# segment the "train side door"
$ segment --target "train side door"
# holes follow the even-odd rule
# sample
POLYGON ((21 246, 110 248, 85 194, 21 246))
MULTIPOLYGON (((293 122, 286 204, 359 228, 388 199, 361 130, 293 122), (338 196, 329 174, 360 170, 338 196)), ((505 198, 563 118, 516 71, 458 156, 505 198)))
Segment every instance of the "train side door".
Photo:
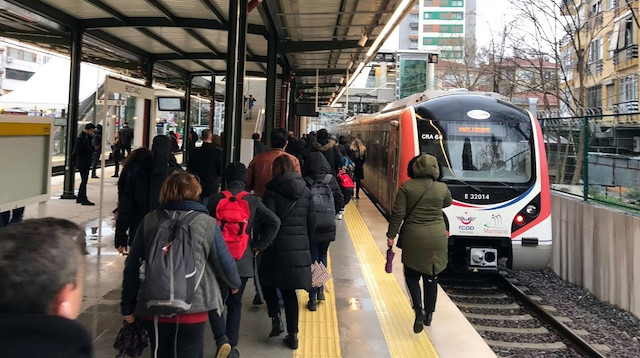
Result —
POLYGON ((399 134, 398 127, 390 124, 391 129, 390 132, 388 158, 388 188, 387 193, 390 205, 389 212, 393 208, 393 204, 394 204, 398 186, 398 177, 399 171, 398 165, 399 161, 400 149, 399 134))

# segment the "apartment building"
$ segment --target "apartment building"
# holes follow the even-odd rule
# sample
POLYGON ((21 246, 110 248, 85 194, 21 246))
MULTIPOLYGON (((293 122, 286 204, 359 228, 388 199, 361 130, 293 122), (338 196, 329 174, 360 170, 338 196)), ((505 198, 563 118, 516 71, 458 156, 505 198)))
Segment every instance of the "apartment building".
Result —
POLYGON ((417 50, 426 52, 439 53, 441 59, 456 60, 463 60, 465 51, 475 52, 476 18, 476 0, 419 0, 410 13, 399 26, 399 50, 417 50))
POLYGON ((6 94, 14 90, 26 81, 43 65, 50 59, 50 56, 13 41, 2 41, 0 38, 0 95, 6 94))

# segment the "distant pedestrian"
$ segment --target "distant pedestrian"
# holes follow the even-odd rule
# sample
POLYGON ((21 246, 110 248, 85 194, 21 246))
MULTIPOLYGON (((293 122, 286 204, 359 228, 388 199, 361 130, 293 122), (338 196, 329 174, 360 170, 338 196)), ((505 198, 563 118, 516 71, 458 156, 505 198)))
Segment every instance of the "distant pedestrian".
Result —
POLYGON ((87 185, 94 149, 92 143, 92 136, 96 127, 92 122, 85 125, 85 129, 78 137, 75 142, 73 154, 75 158, 76 164, 81 177, 81 183, 79 187, 76 202, 82 205, 89 206, 95 205, 94 203, 89 201, 87 197, 87 185))
POLYGON ((122 159, 122 150, 123 148, 119 133, 116 132, 114 141, 111 145, 112 153, 115 169, 114 173, 113 178, 118 178, 119 176, 119 170, 120 162, 122 159))
MULTIPOLYGON (((218 193, 211 196, 208 207, 210 215, 219 220, 225 217, 233 216, 238 213, 231 197, 235 198, 239 201, 246 202, 248 211, 247 224, 241 227, 242 233, 247 233, 246 238, 249 242, 239 243, 247 247, 240 258, 236 260, 238 271, 241 278, 241 284, 238 292, 229 294, 225 301, 227 308, 226 324, 224 317, 216 314, 209 314, 210 321, 219 352, 223 350, 225 344, 229 343, 232 349, 229 357, 238 357, 239 353, 237 347, 239 339, 239 332, 241 320, 242 304, 242 298, 248 279, 254 277, 254 256, 268 247, 272 242, 280 226, 280 219, 262 203, 260 197, 245 192, 245 185, 247 173, 246 167, 242 163, 234 162, 228 165, 225 171, 227 186, 227 192, 218 193), (232 211, 228 213, 224 212, 225 208, 232 211), (228 197, 230 198, 222 204, 223 200, 228 197), (239 195, 243 195, 241 199, 239 195)), ((223 236, 227 243, 234 238, 227 238, 223 229, 223 236)), ((225 225, 233 225, 232 222, 225 225)), ((233 226, 228 226, 234 230, 233 226)))
POLYGON ((270 149, 260 140, 261 138, 259 133, 253 133, 252 138, 254 142, 254 157, 257 155, 268 151, 270 149))
POLYGON ((92 178, 100 178, 96 174, 97 165, 100 161, 100 157, 102 153, 102 125, 98 123, 97 127, 92 136, 93 155, 92 159, 92 178))
POLYGON ((189 143, 188 145, 191 150, 196 147, 196 142, 197 142, 199 138, 197 133, 192 127, 190 130, 189 143))
POLYGON ((292 161, 288 156, 281 155, 277 157, 273 163, 273 179, 267 185, 264 194, 264 202, 267 207, 277 214, 281 221, 281 226, 272 245, 266 248, 263 252, 259 271, 269 315, 272 321, 272 328, 270 336, 276 336, 284 331, 280 314, 280 307, 278 302, 277 289, 281 292, 284 304, 288 334, 283 342, 292 349, 298 349, 298 302, 295 289, 311 290, 311 256, 309 243, 313 236, 316 224, 316 213, 311 194, 304 181, 296 171, 292 161))
POLYGON ((337 177, 338 172, 342 166, 343 162, 342 155, 336 140, 331 138, 327 130, 322 128, 317 134, 317 142, 313 144, 313 149, 320 152, 324 155, 332 169, 332 174, 337 177))
POLYGON ((398 240, 398 247, 402 248, 402 258, 405 279, 415 313, 415 318, 413 329, 415 333, 420 333, 423 329, 423 325, 430 326, 436 303, 438 276, 446 267, 448 262, 447 230, 444 222, 442 209, 451 205, 452 201, 451 194, 445 183, 439 182, 440 172, 437 160, 434 156, 424 154, 416 157, 409 164, 408 172, 411 179, 403 183, 398 190, 390 218, 387 233, 387 245, 391 248, 402 223, 402 231, 398 240), (423 302, 420 287, 421 278, 425 297, 423 302))
POLYGON ((123 153, 123 158, 124 156, 125 150, 126 152, 127 157, 131 152, 134 134, 133 129, 129 128, 129 123, 125 120, 123 127, 120 131, 120 140, 122 141, 123 153))
POLYGON ((176 133, 173 131, 169 131, 168 138, 169 136, 170 144, 170 149, 171 153, 176 153, 180 151, 180 148, 178 143, 178 139, 176 133))
MULTIPOLYGON (((204 345, 204 333, 209 311, 215 311, 217 315, 222 313, 224 304, 220 289, 220 284, 226 285, 233 294, 237 292, 241 282, 235 263, 226 246, 219 227, 215 220, 208 215, 206 208, 197 202, 200 196, 201 188, 196 177, 190 173, 184 171, 171 174, 164 183, 159 194, 160 207, 146 215, 135 235, 130 252, 125 263, 122 288, 121 312, 128 324, 134 322, 136 314, 141 317, 150 337, 150 347, 155 356, 189 358, 203 357, 204 345), (184 310, 170 316, 161 316, 154 308, 153 301, 167 296, 149 297, 155 291, 140 287, 140 266, 145 261, 145 284, 149 286, 153 282, 171 291, 171 301, 175 293, 181 297, 190 297, 187 286, 193 289, 191 301, 184 310), (183 251, 172 251, 186 248, 188 246, 162 246, 155 240, 176 238, 162 236, 167 231, 161 231, 170 219, 177 223, 172 224, 181 227, 182 220, 189 220, 186 241, 193 244, 192 255, 183 257, 183 251), (183 275, 182 281, 165 279, 163 274, 173 274, 173 265, 170 271, 158 271, 163 267, 161 263, 154 264, 159 255, 159 261, 169 260, 188 266, 192 264, 199 279, 193 279, 192 287, 183 275), (163 253, 171 252, 167 259, 163 258, 163 253)), ((175 236, 183 231, 173 230, 175 236)), ((178 245, 186 242, 181 240, 178 245)))
POLYGON ((367 149, 360 139, 356 138, 352 142, 348 152, 349 156, 355 164, 354 175, 356 194, 355 198, 358 199, 360 198, 359 194, 361 187, 361 182, 364 177, 364 171, 363 167, 366 160, 366 151, 367 149))
POLYGON ((223 175, 223 152, 212 144, 213 135, 209 129, 205 129, 202 133, 202 138, 203 142, 201 147, 195 148, 190 153, 187 166, 187 170, 195 174, 199 177, 202 188, 200 203, 206 206, 211 195, 218 193, 219 178, 223 175))
POLYGON ((74 357, 79 358, 92 358, 92 339, 88 332, 75 320, 80 312, 83 296, 84 268, 84 260, 81 255, 81 242, 84 238, 84 231, 68 220, 51 218, 29 220, 0 229, 0 302, 0 345, 3 357, 58 358, 74 357))

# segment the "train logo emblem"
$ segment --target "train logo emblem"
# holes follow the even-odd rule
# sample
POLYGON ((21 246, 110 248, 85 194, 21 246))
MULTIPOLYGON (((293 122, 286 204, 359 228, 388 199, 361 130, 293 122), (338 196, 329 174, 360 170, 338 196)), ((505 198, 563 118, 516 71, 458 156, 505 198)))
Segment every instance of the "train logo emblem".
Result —
POLYGON ((473 119, 482 120, 483 120, 487 119, 491 117, 491 114, 489 112, 482 110, 471 110, 467 112, 467 116, 473 119))
POLYGON ((484 233, 490 235, 509 235, 510 231, 508 228, 504 228, 503 223, 502 216, 493 214, 491 217, 492 224, 487 224, 489 223, 484 224, 484 233))
POLYGON ((477 217, 468 216, 468 212, 465 212, 464 216, 459 216, 457 217, 460 221, 462 225, 459 225, 458 228, 461 231, 471 232, 475 230, 475 228, 472 224, 472 223, 476 218, 477 217))

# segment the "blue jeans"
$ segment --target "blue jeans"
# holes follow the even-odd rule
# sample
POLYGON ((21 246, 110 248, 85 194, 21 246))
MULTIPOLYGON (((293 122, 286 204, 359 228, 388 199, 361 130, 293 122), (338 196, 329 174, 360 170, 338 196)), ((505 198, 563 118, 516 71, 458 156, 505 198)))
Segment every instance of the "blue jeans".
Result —
MULTIPOLYGON (((317 262, 315 261, 322 262, 327 267, 327 255, 329 246, 331 241, 325 242, 310 242, 310 250, 312 262, 317 262)), ((309 292, 310 299, 317 299, 317 294, 320 288, 312 288, 309 292)))

